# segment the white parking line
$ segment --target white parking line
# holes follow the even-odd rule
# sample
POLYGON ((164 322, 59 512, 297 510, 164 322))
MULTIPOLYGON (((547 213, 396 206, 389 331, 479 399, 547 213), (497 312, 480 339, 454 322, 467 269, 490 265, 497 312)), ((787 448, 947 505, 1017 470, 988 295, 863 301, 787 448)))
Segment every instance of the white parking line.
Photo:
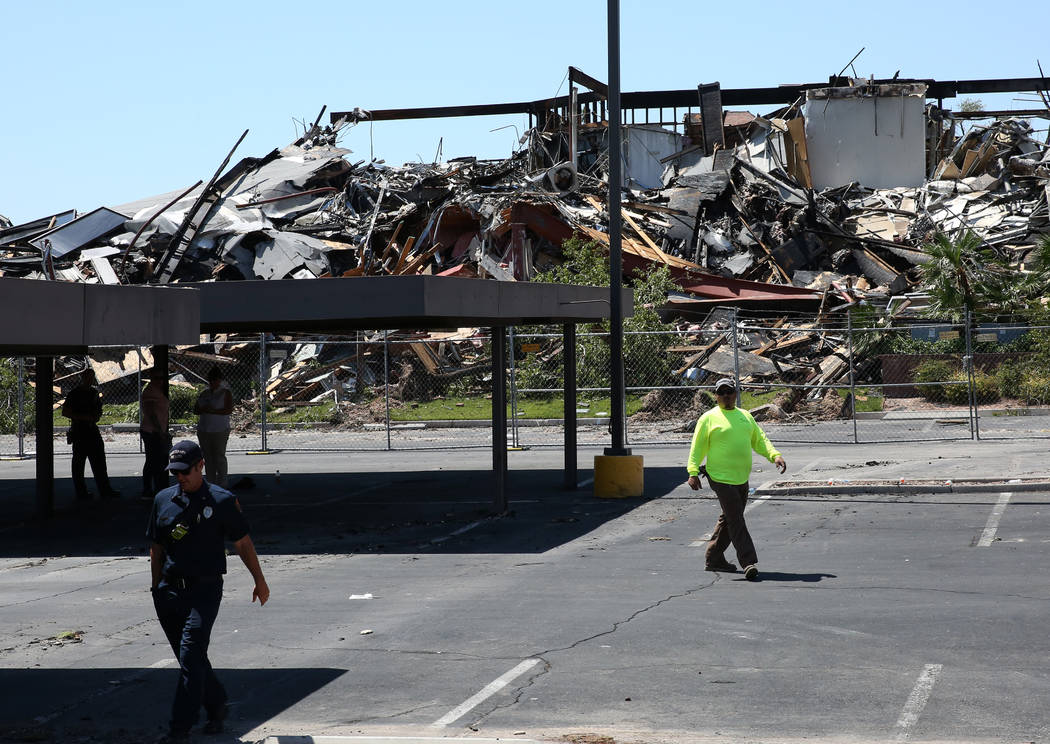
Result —
POLYGON ((153 669, 157 669, 162 668, 176 664, 176 660, 172 657, 170 657, 165 659, 155 662, 149 665, 148 668, 153 669))
POLYGON ((429 541, 430 544, 439 544, 473 529, 490 520, 484 518, 483 520, 479 520, 457 529, 447 535, 435 538, 429 541))
MULTIPOLYGON (((772 494, 770 493, 766 493, 762 494, 753 494, 748 500, 748 502, 745 508, 745 512, 750 512, 768 500, 772 494)), ((763 491, 772 486, 775 482, 774 479, 760 485, 756 491, 763 491)))
POLYGON ((896 724, 897 732, 895 739, 898 742, 906 741, 910 735, 913 728, 928 701, 934 684, 942 668, 942 664, 926 664, 905 704, 899 719, 896 724))
POLYGON ((483 688, 477 693, 433 723, 434 726, 445 726, 457 720, 485 700, 505 687, 514 679, 541 662, 537 657, 522 662, 483 688))
POLYGON ((818 458, 803 466, 798 472, 803 472, 815 469, 815 466, 822 463, 824 460, 824 458, 818 458))
POLYGON ((978 547, 988 547, 994 541, 999 522, 1012 495, 1011 493, 1001 493, 999 498, 991 513, 981 536, 977 544, 978 547))

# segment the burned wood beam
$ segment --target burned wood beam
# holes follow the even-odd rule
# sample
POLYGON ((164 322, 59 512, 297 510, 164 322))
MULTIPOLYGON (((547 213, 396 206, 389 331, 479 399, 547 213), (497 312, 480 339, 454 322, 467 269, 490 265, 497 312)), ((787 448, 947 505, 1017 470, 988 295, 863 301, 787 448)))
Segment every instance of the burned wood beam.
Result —
POLYGON ((715 150, 723 148, 725 144, 723 125, 722 102, 721 91, 719 82, 698 85, 699 104, 701 112, 701 122, 704 144, 704 151, 706 155, 713 155, 715 150))
POLYGON ((570 85, 578 82, 595 93, 606 99, 608 98, 608 86, 578 69, 569 65, 569 75, 570 85))

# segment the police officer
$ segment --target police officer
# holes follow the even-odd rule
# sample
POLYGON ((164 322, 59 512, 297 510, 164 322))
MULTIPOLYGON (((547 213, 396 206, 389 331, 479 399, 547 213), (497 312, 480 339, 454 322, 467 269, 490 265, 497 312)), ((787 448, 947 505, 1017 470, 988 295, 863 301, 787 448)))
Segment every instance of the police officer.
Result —
POLYGON ((162 490, 155 497, 147 533, 151 542, 150 551, 153 600, 159 620, 180 665, 180 675, 173 705, 169 733, 161 740, 165 742, 186 741, 203 705, 207 715, 204 733, 221 733, 227 709, 227 694, 212 669, 207 655, 211 630, 220 606, 226 564, 224 539, 229 539, 255 581, 252 600, 265 604, 269 597, 269 591, 241 508, 233 494, 204 480, 202 450, 193 441, 180 441, 169 451, 167 468, 175 477, 178 484, 162 490))
POLYGON ((119 492, 112 488, 108 474, 104 443, 97 424, 103 413, 102 401, 96 383, 95 373, 89 365, 81 374, 80 383, 69 392, 62 407, 62 415, 70 419, 71 423, 66 439, 72 446, 71 468, 76 498, 80 500, 89 500, 91 496, 87 489, 84 475, 86 462, 90 463, 94 480, 103 498, 119 498, 119 492))

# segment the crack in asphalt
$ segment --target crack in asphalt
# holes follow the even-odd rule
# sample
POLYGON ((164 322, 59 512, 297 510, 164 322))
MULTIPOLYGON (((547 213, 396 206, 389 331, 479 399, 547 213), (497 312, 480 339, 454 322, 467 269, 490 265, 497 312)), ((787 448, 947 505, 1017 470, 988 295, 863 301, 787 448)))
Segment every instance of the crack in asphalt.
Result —
POLYGON ((64 591, 36 597, 12 603, 0 604, 0 609, 25 605, 56 598, 83 591, 102 587, 115 582, 123 580, 140 572, 127 573, 96 583, 89 585, 77 587, 64 591))
POLYGON ((687 597, 711 587, 723 579, 719 574, 715 574, 712 580, 708 583, 680 593, 672 594, 640 609, 623 619, 614 622, 610 629, 580 639, 566 646, 551 648, 524 658, 538 658, 542 663, 542 668, 529 675, 528 679, 516 687, 512 699, 494 705, 488 710, 475 718, 470 725, 472 729, 480 726, 484 720, 500 710, 512 707, 518 704, 525 690, 533 685, 538 678, 551 670, 553 664, 545 657, 548 655, 574 649, 587 642, 612 634, 641 615, 673 600, 687 597))
POLYGON ((427 704, 418 706, 386 715, 365 717, 346 720, 336 724, 340 726, 349 725, 355 725, 365 723, 394 719, 420 711, 430 710, 439 707, 437 703, 429 703, 427 704))
POLYGON ((312 651, 316 652, 339 651, 355 654, 389 654, 431 656, 442 656, 456 660, 522 660, 516 657, 495 657, 456 651, 382 648, 348 648, 344 646, 306 646, 296 645, 292 646, 277 644, 271 642, 262 644, 267 647, 287 651, 312 651))

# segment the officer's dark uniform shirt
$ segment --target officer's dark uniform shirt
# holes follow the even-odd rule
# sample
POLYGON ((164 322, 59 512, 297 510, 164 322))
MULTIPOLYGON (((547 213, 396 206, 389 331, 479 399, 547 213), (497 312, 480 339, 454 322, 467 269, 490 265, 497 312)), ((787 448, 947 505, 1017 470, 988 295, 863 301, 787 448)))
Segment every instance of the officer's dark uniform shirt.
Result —
MULTIPOLYGON (((100 395, 93 387, 86 385, 78 385, 67 394, 66 402, 69 411, 74 414, 88 416, 96 420, 101 417, 102 407, 100 395)), ((73 420, 70 428, 77 429, 88 429, 96 425, 92 422, 73 420)))
POLYGON ((204 481, 200 489, 191 495, 183 493, 177 484, 159 492, 155 497, 147 531, 150 540, 163 546, 165 551, 165 560, 162 573, 166 578, 190 578, 226 574, 225 539, 235 542, 249 533, 249 528, 234 495, 227 490, 204 481))

